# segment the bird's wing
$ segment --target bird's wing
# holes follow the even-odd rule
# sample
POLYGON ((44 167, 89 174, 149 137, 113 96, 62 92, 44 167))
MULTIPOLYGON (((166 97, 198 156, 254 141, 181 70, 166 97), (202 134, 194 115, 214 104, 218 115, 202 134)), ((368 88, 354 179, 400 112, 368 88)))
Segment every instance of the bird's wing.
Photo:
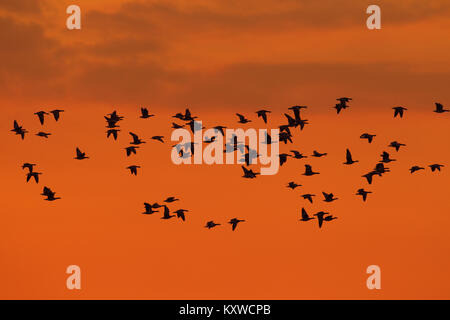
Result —
POLYGON ((346 158, 348 162, 352 162, 352 157, 351 153, 349 149, 347 149, 346 152, 346 158))

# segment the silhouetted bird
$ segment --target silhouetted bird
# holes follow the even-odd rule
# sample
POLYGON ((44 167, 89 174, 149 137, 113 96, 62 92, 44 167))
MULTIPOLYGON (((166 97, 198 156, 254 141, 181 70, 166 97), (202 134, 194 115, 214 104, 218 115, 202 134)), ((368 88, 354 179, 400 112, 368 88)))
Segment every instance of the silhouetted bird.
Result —
POLYGON ((223 135, 221 136, 225 136, 225 134, 224 129, 228 128, 226 126, 222 126, 218 125, 219 126, 215 126, 214 128, 216 132, 218 131, 223 135))
POLYGON ((173 217, 175 217, 175 215, 170 215, 170 213, 169 209, 166 205, 162 206, 164 207, 164 214, 162 218, 161 216, 161 219, 165 219, 165 220, 169 219, 173 217))
POLYGON ((311 203, 313 203, 313 201, 312 197, 316 195, 314 194, 304 194, 300 196, 304 197, 302 198, 306 200, 307 200, 311 203))
POLYGON ((119 121, 111 119, 105 116, 104 118, 105 118, 107 122, 107 126, 105 127, 110 128, 116 128, 121 127, 117 125, 117 122, 119 121))
POLYGON ((125 169, 129 169, 131 174, 137 176, 137 169, 141 167, 136 165, 132 165, 130 166, 129 166, 125 169))
POLYGON ((371 172, 370 172, 362 176, 363 177, 365 177, 366 178, 368 183, 371 184, 372 184, 373 176, 378 173, 375 172, 373 171, 371 172))
POLYGON ((280 125, 279 127, 280 135, 282 132, 286 132, 289 136, 291 136, 291 132, 288 125, 280 125))
POLYGON ((49 135, 51 135, 51 133, 39 132, 35 135, 41 137, 48 138, 49 135))
POLYGON ((30 179, 33 178, 34 178, 35 182, 38 183, 39 183, 39 175, 43 173, 37 172, 28 172, 27 174, 27 178, 26 180, 28 183, 30 179))
POLYGON ((301 109, 305 109, 308 107, 306 106, 300 106, 296 105, 296 106, 289 107, 288 109, 293 111, 294 113, 295 120, 297 124, 300 124, 301 119, 300 115, 300 111, 301 109))
POLYGON ((180 200, 172 196, 168 197, 164 200, 164 202, 171 203, 177 201, 178 201, 180 200))
POLYGON ((196 119, 198 117, 193 117, 191 114, 190 110, 188 109, 186 109, 185 112, 184 119, 182 120, 189 121, 196 119))
POLYGON ((221 224, 218 224, 213 221, 208 221, 205 226, 205 228, 206 228, 210 229, 220 225, 221 224))
POLYGON ((330 214, 329 213, 321 211, 313 215, 317 217, 318 221, 319 228, 321 228, 324 220, 324 215, 330 214))
POLYGON ((135 145, 139 145, 145 143, 145 141, 141 140, 135 133, 131 132, 128 133, 132 136, 133 140, 130 144, 135 145))
POLYGON ((184 222, 185 220, 185 212, 187 212, 190 210, 183 209, 179 209, 175 211, 172 213, 176 213, 178 218, 181 218, 184 222))
POLYGON ((380 175, 380 176, 384 173, 389 172, 389 168, 385 167, 383 163, 381 163, 383 162, 379 163, 375 166, 374 173, 380 175))
POLYGON ((111 134, 112 135, 113 135, 114 140, 117 140, 118 132, 121 130, 115 129, 109 129, 107 132, 107 138, 109 138, 111 134))
POLYGON ((441 167, 444 167, 444 165, 438 164, 433 164, 428 166, 430 167, 430 168, 433 173, 436 170, 441 171, 441 167))
POLYGON ((33 172, 33 169, 36 164, 29 163, 25 163, 22 165, 22 169, 24 169, 26 168, 30 171, 28 172, 33 172))
POLYGON ((160 208, 164 206, 162 205, 161 205, 156 202, 151 206, 154 208, 160 208))
POLYGON ((81 151, 77 146, 76 151, 76 157, 73 159, 81 160, 86 159, 90 158, 86 156, 86 153, 82 152, 81 151))
POLYGON ((175 129, 179 129, 184 127, 184 125, 180 125, 176 123, 172 122, 172 128, 175 129))
POLYGON ((424 170, 425 168, 418 166, 414 165, 416 166, 413 166, 409 169, 411 174, 415 172, 420 170, 424 170))
POLYGON ((305 172, 302 174, 306 176, 311 176, 316 174, 320 174, 317 172, 313 172, 312 169, 311 165, 305 164, 305 172))
POLYGON ((236 113, 236 114, 239 118, 238 124, 239 123, 245 124, 247 123, 252 121, 250 120, 249 120, 244 116, 240 114, 236 113))
POLYGON ((374 134, 364 133, 359 137, 362 139, 367 139, 370 144, 372 142, 374 137, 377 135, 374 134))
POLYGON ((332 108, 335 108, 337 112, 337 114, 339 114, 341 110, 346 108, 347 106, 345 104, 339 103, 338 104, 334 104, 336 105, 332 108))
POLYGON ((292 189, 293 190, 298 187, 301 186, 303 186, 292 181, 288 183, 287 187, 292 189))
POLYGON ((113 113, 107 114, 111 117, 108 118, 112 120, 112 121, 116 121, 117 122, 123 120, 124 118, 123 116, 119 116, 116 111, 111 112, 113 113))
POLYGON ((352 100, 352 98, 346 97, 340 97, 342 98, 337 98, 336 100, 341 102, 339 103, 345 104, 352 100))
POLYGON ((365 191, 363 188, 359 188, 361 189, 358 189, 356 195, 361 195, 364 202, 365 200, 366 202, 367 196, 368 194, 373 192, 369 191, 365 191))
POLYGON ((344 164, 349 165, 353 164, 354 163, 359 161, 357 160, 353 160, 352 157, 351 153, 349 149, 346 149, 346 162, 344 162, 344 164))
POLYGON ((287 140, 288 141, 292 143, 293 143, 292 138, 291 140, 292 135, 288 132, 287 132, 284 131, 279 133, 279 141, 281 142, 285 142, 283 143, 287 144, 287 140))
POLYGON ((153 114, 149 114, 149 112, 147 108, 141 108, 141 114, 140 118, 145 119, 155 116, 153 114))
POLYGON ((331 202, 337 200, 338 200, 338 198, 334 198, 334 197, 333 193, 329 193, 323 192, 322 193, 324 197, 324 200, 323 201, 327 202, 331 202))
POLYGON ((241 166, 244 172, 244 175, 241 177, 248 178, 257 178, 255 177, 261 173, 256 173, 254 172, 250 169, 248 169, 243 166, 241 166))
POLYGON ((260 110, 256 112, 258 117, 262 117, 263 120, 266 124, 267 122, 267 113, 271 113, 271 111, 265 110, 260 110))
POLYGON ((432 112, 439 113, 450 112, 450 110, 446 109, 444 109, 443 105, 440 103, 435 103, 436 109, 432 112))
POLYGON ((391 108, 395 110, 394 115, 394 119, 398 114, 402 119, 405 110, 406 110, 408 109, 401 106, 399 106, 391 108))
POLYGON ((26 133, 28 133, 28 131, 21 126, 20 127, 15 119, 14 122, 14 128, 10 131, 15 132, 16 135, 20 135, 22 139, 23 140, 26 133))
POLYGON ((44 111, 40 111, 33 114, 37 115, 42 126, 44 123, 44 116, 47 115, 48 115, 48 113, 44 111))
POLYGON ((279 153, 280 166, 281 166, 287 161, 287 157, 291 157, 290 156, 289 154, 281 153, 280 155, 279 153))
POLYGON ((327 215, 329 216, 325 216, 324 215, 323 220, 328 222, 334 220, 338 218, 331 215, 327 215))
POLYGON ((381 155, 382 159, 381 162, 386 163, 392 162, 393 161, 397 161, 394 159, 390 159, 390 157, 389 153, 388 153, 384 151, 381 155))
POLYGON ((151 139, 159 141, 163 143, 164 143, 163 138, 165 137, 161 136, 154 136, 152 137, 151 138, 151 139))
POLYGON ((232 218, 234 219, 231 219, 228 223, 232 225, 232 230, 234 231, 236 228, 238 223, 243 222, 245 222, 245 220, 240 220, 236 218, 232 218))
POLYGON ((288 122, 288 126, 291 127, 297 127, 299 124, 296 120, 289 115, 285 113, 284 112, 284 116, 287 118, 288 122))
POLYGON ((311 220, 315 219, 313 218, 315 217, 311 217, 309 216, 304 208, 302 208, 301 213, 301 217, 300 221, 306 221, 304 222, 311 220))
POLYGON ((401 146, 406 146, 405 144, 397 142, 398 141, 394 141, 392 142, 387 146, 389 147, 391 147, 396 148, 394 149, 398 152, 401 146))
POLYGON ((327 155, 327 153, 322 153, 318 152, 315 150, 314 149, 312 156, 315 157, 321 157, 327 155))
POLYGON ((151 204, 145 202, 144 204, 145 210, 146 211, 142 213, 145 214, 152 214, 160 211, 154 210, 153 209, 153 208, 151 204))
POLYGON ((301 153, 298 151, 294 150, 290 150, 290 153, 291 151, 294 155, 292 156, 296 159, 308 158, 306 157, 308 156, 305 156, 301 153))
POLYGON ((54 117, 55 121, 58 121, 60 117, 60 113, 64 112, 64 110, 56 109, 49 112, 52 113, 53 117, 54 117))
POLYGON ((43 200, 50 201, 54 201, 62 198, 58 197, 55 197, 55 194, 57 194, 50 189, 51 188, 45 187, 43 189, 43 193, 40 195, 46 196, 47 198, 43 200))
POLYGON ((128 156, 132 155, 130 154, 132 153, 136 154, 136 149, 140 148, 136 146, 130 146, 125 148, 126 152, 126 155, 128 156))

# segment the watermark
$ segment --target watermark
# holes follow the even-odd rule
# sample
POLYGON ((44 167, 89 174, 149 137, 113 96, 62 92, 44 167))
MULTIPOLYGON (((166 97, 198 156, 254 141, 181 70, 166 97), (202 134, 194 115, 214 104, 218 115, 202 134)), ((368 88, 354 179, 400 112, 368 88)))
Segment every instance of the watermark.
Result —
POLYGON ((171 141, 179 142, 172 147, 171 156, 172 162, 177 165, 184 164, 244 164, 248 165, 255 164, 259 164, 266 167, 261 167, 260 175, 274 175, 278 172, 280 164, 279 149, 279 129, 271 129, 269 135, 267 129, 235 129, 213 128, 203 131, 202 122, 196 120, 191 131, 181 128, 175 129, 171 135, 171 141))
POLYGON ((66 273, 71 275, 66 279, 66 285, 67 289, 72 290, 76 289, 79 290, 81 289, 81 270, 79 266, 75 265, 71 265, 67 267, 66 272, 66 273))
POLYGON ((77 29, 81 29, 81 10, 79 6, 77 5, 69 5, 66 10, 66 13, 71 15, 67 18, 66 23, 66 25, 67 29, 72 30, 77 29))
POLYGON ((366 12, 368 14, 372 14, 367 18, 366 23, 368 30, 381 29, 381 10, 379 6, 377 5, 371 5, 367 7, 366 12))
POLYGON ((377 289, 381 289, 381 270, 379 266, 377 265, 370 265, 369 267, 368 265, 366 272, 367 274, 371 274, 367 279, 366 285, 369 290, 377 289))

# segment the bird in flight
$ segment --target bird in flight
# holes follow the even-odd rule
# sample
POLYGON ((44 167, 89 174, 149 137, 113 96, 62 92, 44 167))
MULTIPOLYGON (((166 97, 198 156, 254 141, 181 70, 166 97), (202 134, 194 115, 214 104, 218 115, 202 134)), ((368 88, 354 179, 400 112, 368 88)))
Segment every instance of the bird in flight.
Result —
POLYGON ((302 208, 301 213, 301 217, 300 221, 306 221, 304 222, 311 220, 315 219, 313 218, 315 217, 311 217, 309 216, 304 208, 302 208))
POLYGON ((42 126, 44 123, 44 116, 47 115, 48 115, 48 113, 44 111, 40 111, 33 114, 37 115, 42 126))
POLYGON ((367 139, 369 144, 370 143, 372 142, 374 137, 377 135, 374 134, 365 133, 361 134, 360 138, 363 139, 367 139))
POLYGON ((232 230, 233 232, 236 228, 238 224, 238 223, 243 222, 245 222, 245 220, 241 220, 236 218, 232 218, 234 219, 231 219, 228 223, 232 225, 232 230))
POLYGON ((304 198, 303 199, 307 200, 311 203, 313 203, 313 201, 312 197, 316 195, 314 194, 304 194, 300 196, 304 198))
POLYGON ((164 200, 164 202, 171 203, 177 201, 178 201, 180 200, 172 196, 168 197, 164 200))
POLYGON ((76 151, 76 157, 73 159, 81 160, 86 159, 90 158, 86 156, 86 153, 82 152, 81 151, 77 146, 76 151))
POLYGON ((22 169, 26 169, 26 168, 30 171, 28 172, 33 172, 34 165, 35 166, 37 165, 35 164, 29 163, 25 163, 22 165, 22 169))
POLYGON ((137 169, 141 167, 136 165, 132 165, 130 166, 129 166, 125 169, 129 169, 131 174, 137 176, 137 169))
POLYGON ((312 156, 315 157, 319 157, 317 158, 327 155, 327 153, 322 153, 318 152, 315 150, 314 149, 312 156))
POLYGON ((48 138, 49 135, 51 135, 51 133, 47 133, 40 131, 42 132, 39 132, 35 135, 41 137, 48 138))
POLYGON ((341 103, 337 103, 333 108, 335 108, 337 113, 338 114, 339 114, 341 110, 347 108, 348 106, 344 103, 345 104, 341 103))
POLYGON ((221 136, 225 136, 224 128, 225 129, 228 127, 219 125, 217 126, 214 127, 214 128, 217 133, 217 131, 219 132, 223 135, 221 136))
POLYGON ((173 129, 177 129, 184 128, 184 125, 180 125, 176 123, 172 122, 172 127, 173 129))
POLYGON ((55 197, 55 194, 57 194, 50 189, 51 188, 45 187, 43 189, 43 193, 40 195, 46 196, 47 198, 43 200, 50 201, 54 201, 62 198, 58 197, 55 197))
POLYGON ((398 116, 400 116, 400 118, 402 118, 405 110, 406 110, 408 109, 401 106, 399 106, 391 108, 395 110, 394 113, 394 118, 398 116))
POLYGON ((271 113, 271 111, 265 110, 260 110, 256 112, 258 117, 261 117, 263 119, 264 123, 268 124, 267 123, 267 113, 271 113))
POLYGON ((387 146, 389 147, 391 147, 396 148, 394 149, 398 152, 401 146, 406 146, 405 144, 397 142, 398 141, 394 141, 392 142, 387 146))
POLYGON ((170 215, 170 213, 169 208, 165 205, 163 205, 164 209, 164 213, 162 218, 161 216, 161 219, 165 219, 165 220, 169 219, 173 217, 175 217, 175 215, 170 215))
POLYGON ((366 191, 362 188, 360 188, 359 190, 358 188, 356 195, 361 195, 364 202, 366 201, 367 197, 368 194, 373 192, 369 191, 366 191))
POLYGON ((39 183, 39 175, 43 173, 31 171, 27 173, 27 178, 26 180, 28 183, 30 179, 33 178, 34 178, 35 182, 38 183, 39 183))
POLYGON ((246 124, 247 123, 252 121, 246 118, 246 117, 238 113, 235 114, 239 117, 239 119, 238 123, 246 124))
POLYGON ((306 158, 308 157, 303 155, 303 154, 296 150, 290 150, 291 153, 292 151, 293 155, 294 153, 293 158, 298 159, 306 158))
POLYGON ((208 221, 205 226, 205 228, 206 228, 210 229, 220 225, 221 224, 218 224, 213 221, 208 221))
POLYGON ((382 158, 381 162, 384 163, 388 163, 393 161, 397 161, 395 159, 391 159, 389 153, 384 151, 381 155, 382 158))
POLYGON ((257 178, 255 177, 261 173, 256 173, 254 172, 250 169, 248 169, 243 166, 241 166, 244 172, 243 178, 257 178))
POLYGON ((344 164, 349 165, 353 164, 354 163, 359 161, 357 160, 353 160, 352 157, 351 153, 349 149, 346 149, 346 162, 344 162, 344 164))
POLYGON ((130 144, 135 145, 139 145, 145 143, 145 141, 141 140, 138 136, 138 135, 132 132, 130 132, 128 133, 132 136, 133 140, 130 144))
POLYGON ((287 160, 287 157, 290 157, 291 155, 284 153, 280 153, 279 156, 279 162, 281 167, 287 160))
POLYGON ((60 117, 60 113, 64 112, 64 110, 56 109, 49 112, 53 115, 53 116, 56 122, 57 121, 58 121, 60 117))
POLYGON ((190 210, 183 209, 179 209, 175 211, 172 213, 176 213, 178 218, 181 218, 184 222, 185 220, 185 212, 187 212, 190 210))
POLYGON ((331 221, 336 219, 338 218, 331 215, 327 215, 329 216, 324 216, 323 220, 326 221, 331 221))
POLYGON ((320 174, 317 172, 313 172, 312 169, 311 165, 307 164, 305 164, 305 172, 302 174, 306 176, 311 176, 316 174, 320 174))
POLYGON ((116 139, 117 141, 118 132, 121 130, 117 129, 109 129, 107 132, 107 138, 108 138, 112 135, 115 141, 116 139))
POLYGON ((288 183, 287 187, 292 189, 293 190, 298 187, 301 186, 303 186, 292 181, 288 183))
POLYGON ((435 103, 436 109, 432 112, 439 113, 450 112, 450 110, 446 109, 444 109, 443 105, 440 103, 435 103))
POLYGON ((334 197, 333 193, 329 193, 323 192, 322 193, 324 197, 324 200, 323 201, 327 202, 331 202, 335 200, 338 200, 338 198, 334 198, 334 197))
POLYGON ((373 176, 378 173, 374 171, 372 171, 362 176, 363 177, 365 177, 366 178, 368 183, 371 184, 372 184, 373 176))
POLYGON ((149 114, 149 112, 147 108, 141 108, 141 114, 140 118, 145 119, 155 116, 153 114, 149 114))
POLYGON ((152 214, 158 212, 160 211, 154 210, 153 209, 153 208, 151 204, 145 202, 144 204, 145 210, 146 211, 141 214, 152 214))
POLYGON ((288 109, 293 111, 294 113, 295 121, 297 125, 296 126, 299 124, 301 125, 301 129, 303 129, 303 125, 300 123, 302 120, 300 114, 301 109, 305 109, 308 107, 306 106, 301 106, 297 105, 295 106, 289 107, 288 109))
POLYGON ((321 228, 324 220, 324 216, 328 214, 329 214, 329 213, 321 211, 313 215, 317 217, 318 221, 319 228, 321 228))
POLYGON ((154 136, 152 137, 151 138, 151 139, 159 141, 162 143, 164 143, 163 138, 165 137, 161 136, 154 136))
POLYGON ((125 148, 126 152, 126 155, 129 156, 133 153, 134 154, 136 154, 136 149, 140 148, 136 146, 130 146, 125 148))
POLYGON ((23 140, 25 136, 26 132, 27 133, 29 132, 21 126, 20 127, 15 119, 14 122, 14 128, 10 131, 15 132, 16 135, 20 135, 22 139, 23 140))
POLYGON ((432 172, 437 171, 435 170, 441 171, 441 167, 444 167, 444 165, 440 164, 433 164, 428 166, 430 167, 430 168, 432 172))
POLYGON ((424 170, 425 168, 415 165, 413 166, 409 169, 411 174, 415 172, 420 170, 424 170))

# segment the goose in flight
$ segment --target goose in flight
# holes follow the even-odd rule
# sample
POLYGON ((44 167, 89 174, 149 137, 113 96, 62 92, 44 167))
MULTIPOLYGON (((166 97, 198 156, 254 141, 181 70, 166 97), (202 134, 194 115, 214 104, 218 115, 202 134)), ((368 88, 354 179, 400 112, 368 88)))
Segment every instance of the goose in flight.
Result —
POLYGON ((305 164, 305 172, 302 174, 306 176, 311 176, 317 174, 321 174, 318 172, 313 172, 312 169, 311 165, 307 164, 305 164))
POLYGON ((406 146, 405 144, 397 142, 398 141, 394 141, 392 142, 387 146, 389 147, 396 148, 394 149, 398 152, 401 146, 406 146))
POLYGON ((225 129, 228 127, 219 125, 217 126, 214 127, 214 128, 216 132, 218 131, 223 135, 221 136, 225 136, 224 128, 225 129))
POLYGON ((160 218, 163 219, 167 220, 173 217, 175 217, 175 215, 170 215, 170 213, 169 208, 165 205, 163 205, 164 209, 164 212, 163 217, 160 218))
POLYGON ((411 174, 415 172, 420 170, 424 170, 425 168, 415 165, 413 166, 409 169, 411 174))
POLYGON ((336 100, 343 104, 347 103, 352 100, 352 98, 346 97, 340 97, 342 98, 337 98, 336 100))
POLYGON ((245 220, 241 220, 236 218, 232 218, 234 219, 231 219, 228 223, 232 225, 232 230, 233 232, 236 228, 238 224, 238 223, 243 222, 245 222, 245 220))
POLYGON ((303 186, 301 185, 296 183, 292 181, 288 183, 287 186, 287 187, 292 189, 293 190, 298 187, 303 186))
POLYGON ((60 113, 64 112, 64 110, 56 109, 49 112, 53 115, 53 116, 56 122, 57 121, 58 121, 60 117, 60 113))
POLYGON ((293 155, 294 153, 293 158, 298 159, 306 158, 308 157, 303 155, 303 154, 296 150, 290 150, 291 153, 292 151, 293 155))
POLYGON ((73 159, 81 160, 86 159, 90 158, 86 156, 86 153, 82 152, 81 151, 77 146, 76 151, 76 157, 73 159))
POLYGON ((333 193, 329 193, 323 192, 322 193, 324 197, 324 200, 323 201, 327 202, 331 202, 337 200, 338 200, 338 198, 334 198, 334 197, 333 193))
POLYGON ((350 165, 354 163, 358 162, 358 160, 353 160, 352 157, 351 153, 349 149, 346 149, 346 162, 343 162, 345 163, 343 164, 350 165))
POLYGON ((284 131, 279 133, 279 140, 280 142, 284 142, 286 145, 288 141, 291 143, 293 143, 292 139, 292 135, 289 133, 284 131))
POLYGON ((450 112, 450 110, 446 109, 444 109, 443 105, 440 103, 435 103, 436 109, 432 112, 439 113, 450 112))
POLYGON ((147 108, 142 107, 141 110, 141 114, 140 118, 145 119, 149 118, 154 116, 154 114, 149 114, 149 112, 147 108))
POLYGON ((361 134, 360 138, 363 139, 367 139, 368 141, 368 143, 372 143, 373 139, 376 135, 374 134, 364 133, 362 134, 361 134))
POLYGON ((18 123, 15 119, 14 122, 14 128, 10 131, 15 132, 16 135, 20 135, 22 139, 23 140, 25 136, 26 132, 27 133, 29 132, 21 126, 20 127, 18 123))
POLYGON ((250 169, 248 169, 243 166, 241 166, 244 172, 243 178, 248 178, 252 179, 253 178, 257 178, 255 177, 261 173, 256 173, 254 172, 250 169))
POLYGON ((138 135, 132 132, 130 132, 128 133, 132 136, 133 140, 133 141, 129 143, 132 145, 139 145, 145 143, 145 141, 141 140, 138 136, 138 135))
POLYGON ((126 152, 126 155, 129 156, 133 153, 134 154, 136 154, 136 149, 140 148, 136 146, 130 146, 125 148, 126 152))
POLYGON ((388 163, 393 161, 397 161, 395 159, 391 159, 389 153, 384 151, 381 155, 382 158, 381 162, 384 163, 388 163))
POLYGON ((118 132, 121 130, 117 129, 109 129, 107 132, 107 138, 108 138, 112 135, 115 141, 116 139, 117 141, 118 132))
POLYGON ((261 117, 263 119, 264 123, 268 124, 267 123, 267 113, 271 113, 271 111, 265 110, 260 110, 256 112, 258 117, 261 117))
POLYGON ((300 196, 304 198, 303 199, 307 200, 311 203, 313 203, 313 201, 312 197, 316 196, 314 195, 316 194, 304 194, 300 196))
POLYGON ((116 122, 123 120, 124 118, 123 116, 119 116, 116 111, 111 112, 113 113, 107 114, 111 117, 104 117, 106 118, 116 122))
POLYGON ((312 156, 315 157, 319 157, 317 158, 324 156, 328 155, 326 154, 328 153, 322 153, 318 152, 315 150, 314 149, 312 156))
POLYGON ((321 211, 313 215, 317 217, 319 228, 321 228, 324 220, 324 216, 328 214, 329 214, 329 213, 321 211))
POLYGON ((221 224, 218 224, 213 221, 208 221, 205 226, 205 228, 206 228, 210 229, 220 225, 221 224))
POLYGON ((181 218, 184 222, 185 220, 185 212, 187 212, 190 210, 183 209, 179 209, 175 211, 172 213, 176 213, 177 214, 177 218, 181 218))
POLYGON ((366 201, 367 197, 368 194, 373 192, 369 191, 367 191, 362 188, 360 188, 359 190, 358 188, 356 195, 361 195, 364 202, 366 201))
POLYGON ((376 173, 377 175, 377 172, 372 171, 368 173, 362 176, 362 177, 366 178, 368 183, 371 184, 372 184, 373 177, 376 173))
POLYGON ((341 110, 347 108, 348 106, 346 104, 338 103, 332 108, 335 108, 337 113, 338 114, 339 114, 341 110))
POLYGON ((428 166, 430 167, 430 168, 432 172, 437 171, 435 170, 440 171, 441 171, 441 167, 444 167, 444 165, 440 164, 433 164, 428 166))
POLYGON ((172 128, 175 129, 179 129, 184 128, 184 125, 180 125, 176 123, 172 122, 172 128))
POLYGON ((401 106, 399 106, 391 108, 395 110, 394 114, 394 118, 398 116, 400 116, 400 118, 403 118, 404 111, 408 109, 401 106))
POLYGON ((44 116, 47 115, 48 115, 48 113, 44 111, 38 111, 40 112, 36 112, 33 114, 37 115, 42 126, 44 123, 44 116))
POLYGON ((162 143, 164 143, 163 138, 165 137, 161 136, 154 136, 152 137, 151 138, 151 139, 159 141, 162 143))
POLYGON ((43 173, 37 172, 32 172, 32 171, 27 173, 27 177, 26 181, 29 182, 30 179, 33 178, 34 178, 35 182, 38 183, 39 183, 39 175, 43 173))
POLYGON ((246 117, 238 113, 235 114, 239 117, 239 119, 238 123, 246 124, 247 123, 252 121, 246 118, 246 117))
MULTIPOLYGON (((301 118, 300 113, 301 109, 305 109, 308 107, 306 106, 301 106, 298 105, 290 107, 288 109, 293 111, 294 113, 295 120, 297 124, 300 124, 301 120, 301 118)), ((301 129, 303 128, 302 126, 301 129)))
POLYGON ((380 176, 384 173, 391 171, 386 166, 385 168, 384 163, 380 162, 381 163, 376 164, 375 168, 373 172, 375 173, 373 174, 378 174, 380 176))
POLYGON ((324 215, 323 220, 329 222, 327 221, 331 221, 336 219, 338 218, 331 215, 327 215, 329 216, 325 216, 324 215))
POLYGON ((154 210, 153 211, 153 206, 150 204, 145 202, 144 204, 145 210, 146 211, 141 214, 152 214, 158 212, 160 211, 154 210))
POLYGON ((33 172, 34 165, 35 166, 37 165, 35 164, 29 163, 25 163, 22 165, 22 169, 26 169, 26 168, 30 171, 28 172, 33 172))
POLYGON ((40 131, 42 132, 39 132, 35 135, 41 137, 48 138, 49 135, 51 135, 51 133, 47 133, 40 131))
POLYGON ((51 188, 45 187, 43 189, 43 193, 40 195, 46 196, 47 198, 43 200, 50 201, 54 201, 62 198, 58 197, 55 197, 55 194, 57 194, 50 189, 51 188))
POLYGON ((169 197, 167 197, 164 201, 164 202, 169 203, 176 202, 174 201, 178 201, 180 200, 172 196, 169 197))
POLYGON ((307 221, 312 220, 315 218, 309 216, 304 208, 302 208, 301 213, 301 217, 300 221, 302 221, 306 222, 307 221))
POLYGON ((291 155, 284 153, 280 153, 279 156, 280 166, 281 166, 287 161, 287 157, 291 157, 291 155))
POLYGON ((130 166, 129 166, 125 169, 129 169, 132 176, 133 175, 137 176, 137 169, 141 167, 137 165, 132 165, 130 166))

